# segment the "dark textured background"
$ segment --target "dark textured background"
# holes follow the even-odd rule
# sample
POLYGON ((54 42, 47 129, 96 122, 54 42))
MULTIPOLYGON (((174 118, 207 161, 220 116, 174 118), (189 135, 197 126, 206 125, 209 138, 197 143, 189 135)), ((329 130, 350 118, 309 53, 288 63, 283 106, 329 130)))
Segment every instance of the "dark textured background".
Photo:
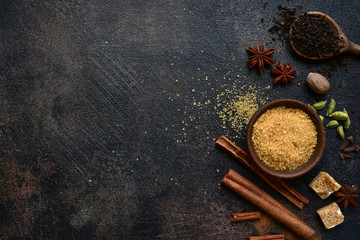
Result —
MULTIPOLYGON (((323 201, 306 186, 320 170, 327 171, 341 184, 350 183, 360 186, 360 153, 354 155, 354 159, 343 161, 338 159, 339 147, 342 143, 330 129, 327 133, 327 145, 323 159, 315 169, 303 177, 288 182, 311 200, 303 210, 297 209, 276 192, 214 146, 216 139, 224 133, 221 122, 214 109, 218 89, 223 87, 223 81, 232 82, 236 78, 236 85, 249 84, 264 87, 273 84, 267 67, 261 76, 256 70, 247 68, 246 46, 258 46, 263 39, 265 46, 279 49, 273 56, 274 61, 291 62, 298 71, 295 82, 291 85, 271 87, 267 92, 269 99, 293 98, 309 103, 325 99, 336 98, 339 108, 346 107, 352 119, 352 125, 346 135, 353 135, 359 143, 359 64, 359 58, 347 56, 320 62, 306 61, 294 55, 287 43, 274 39, 268 32, 280 5, 297 8, 298 13, 316 10, 329 14, 336 20, 350 40, 360 44, 360 4, 359 0, 343 1, 246 1, 224 0, 137 1, 77 0, 70 1, 2 0, 0 8, 0 141, 1 145, 0 172, 0 239, 242 239, 260 233, 253 222, 230 224, 229 215, 234 212, 257 210, 254 206, 218 184, 230 167, 241 173, 260 186, 311 225, 322 239, 359 239, 360 210, 351 206, 344 211, 345 223, 331 230, 325 230, 315 212, 319 208, 333 201, 332 197, 323 201), (331 81, 331 89, 325 96, 316 96, 303 84, 309 71, 322 72, 331 81)), ((244 148, 244 140, 230 129, 225 134, 244 148)), ((282 226, 276 223, 269 233, 283 232, 282 226)))

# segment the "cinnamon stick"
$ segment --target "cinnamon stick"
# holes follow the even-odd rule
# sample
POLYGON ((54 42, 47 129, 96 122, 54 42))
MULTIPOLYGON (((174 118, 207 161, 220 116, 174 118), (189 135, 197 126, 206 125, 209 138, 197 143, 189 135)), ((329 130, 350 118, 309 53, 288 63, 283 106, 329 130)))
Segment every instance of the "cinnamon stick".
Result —
POLYGON ((277 201, 257 186, 244 177, 232 170, 230 170, 224 177, 221 182, 223 184, 264 211, 287 227, 295 233, 302 237, 306 239, 310 238, 315 232, 312 228, 300 219, 284 206, 277 201))
POLYGON ((227 153, 244 165, 252 171, 271 186, 271 187, 277 191, 295 205, 301 209, 307 204, 309 203, 309 200, 302 195, 292 187, 282 180, 276 177, 269 175, 256 166, 251 159, 251 157, 242 149, 236 145, 224 136, 222 136, 216 141, 216 145, 223 149, 227 153))
POLYGON ((245 178, 241 175, 237 173, 233 170, 230 170, 225 176, 224 178, 228 178, 238 184, 250 190, 255 194, 259 196, 265 196, 270 203, 284 211, 287 212, 295 217, 297 217, 295 215, 291 213, 288 209, 273 198, 272 197, 268 198, 268 194, 263 191, 262 189, 258 187, 250 181, 245 178))
POLYGON ((230 220, 232 221, 230 222, 246 221, 251 220, 255 220, 260 218, 260 212, 256 211, 257 212, 250 212, 234 213, 232 214, 230 220))
POLYGON ((251 240, 284 240, 285 238, 286 237, 282 234, 278 234, 276 235, 272 235, 256 236, 252 236, 248 239, 251 240))

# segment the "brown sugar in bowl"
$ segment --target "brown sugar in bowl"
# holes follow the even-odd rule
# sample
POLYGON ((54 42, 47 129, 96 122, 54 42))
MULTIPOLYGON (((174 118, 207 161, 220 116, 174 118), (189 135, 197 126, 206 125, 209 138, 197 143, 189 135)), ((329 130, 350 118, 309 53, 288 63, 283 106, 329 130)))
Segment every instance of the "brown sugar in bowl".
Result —
POLYGON ((324 126, 322 121, 319 117, 316 111, 306 104, 300 101, 292 99, 278 99, 280 100, 275 100, 268 103, 258 109, 251 118, 247 126, 246 133, 246 143, 248 152, 251 157, 256 165, 265 172, 273 176, 281 178, 288 179, 295 178, 303 175, 307 173, 317 165, 321 158, 324 152, 326 139, 324 126), (263 114, 268 110, 273 108, 282 107, 282 106, 295 109, 299 109, 306 113, 310 118, 314 124, 316 129, 317 137, 317 142, 313 152, 309 159, 302 165, 292 170, 277 170, 267 165, 260 159, 255 150, 253 144, 252 137, 253 127, 259 117, 263 114))

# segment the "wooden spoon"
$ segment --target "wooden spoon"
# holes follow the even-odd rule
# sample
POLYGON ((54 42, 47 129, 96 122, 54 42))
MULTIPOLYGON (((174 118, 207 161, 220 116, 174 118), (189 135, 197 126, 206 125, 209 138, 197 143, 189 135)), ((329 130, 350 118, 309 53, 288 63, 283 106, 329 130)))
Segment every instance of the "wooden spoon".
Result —
MULTIPOLYGON (((307 14, 312 15, 316 15, 323 16, 325 21, 329 22, 330 29, 335 33, 333 34, 343 40, 343 44, 339 45, 340 49, 340 51, 334 54, 328 56, 324 56, 318 57, 308 56, 300 52, 294 45, 292 40, 289 41, 294 51, 301 56, 305 58, 315 60, 319 60, 328 58, 344 53, 352 54, 355 55, 360 56, 360 46, 351 42, 350 42, 336 22, 329 16, 323 13, 314 11, 312 12, 307 12, 307 14)), ((290 30, 290 39, 291 39, 292 35, 292 28, 294 27, 294 23, 290 30)), ((296 22, 299 18, 295 20, 296 22)))

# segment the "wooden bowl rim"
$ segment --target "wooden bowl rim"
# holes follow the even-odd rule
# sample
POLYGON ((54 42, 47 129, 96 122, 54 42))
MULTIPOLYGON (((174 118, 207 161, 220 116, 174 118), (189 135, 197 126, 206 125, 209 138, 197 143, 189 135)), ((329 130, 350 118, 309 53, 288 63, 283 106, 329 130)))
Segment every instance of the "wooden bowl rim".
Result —
POLYGON ((303 175, 307 173, 315 167, 319 162, 324 152, 326 140, 324 126, 322 121, 319 117, 318 113, 308 105, 300 101, 293 99, 279 99, 267 103, 258 109, 251 118, 247 126, 246 133, 246 144, 248 152, 251 157, 257 166, 265 172, 273 176, 281 178, 289 179, 298 177, 303 175), (306 163, 296 169, 284 171, 279 171, 274 169, 262 162, 256 153, 253 147, 252 138, 253 125, 261 115, 269 109, 281 106, 299 109, 303 111, 308 114, 312 121, 313 121, 317 131, 317 144, 312 155, 306 163))

